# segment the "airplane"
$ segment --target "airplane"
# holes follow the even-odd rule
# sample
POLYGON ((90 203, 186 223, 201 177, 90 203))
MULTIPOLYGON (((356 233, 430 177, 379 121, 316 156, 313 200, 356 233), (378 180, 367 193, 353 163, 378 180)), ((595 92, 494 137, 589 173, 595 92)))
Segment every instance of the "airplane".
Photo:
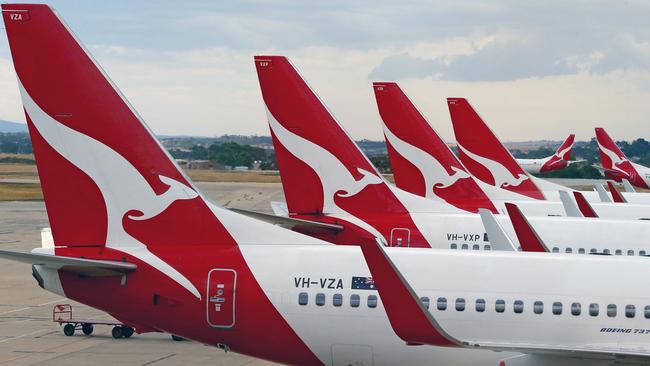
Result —
MULTIPOLYGON (((559 200, 559 191, 568 190, 568 188, 528 174, 519 166, 514 158, 465 98, 448 98, 447 101, 454 131, 459 151, 459 157, 463 164, 472 175, 486 183, 512 192, 527 196, 532 199, 543 200, 559 200)), ((650 195, 634 192, 623 192, 628 203, 645 204, 650 204, 650 195)), ((601 202, 601 196, 596 192, 583 192, 584 196, 591 202, 601 202)))
POLYGON ((564 169, 571 164, 584 161, 585 160, 579 160, 571 161, 571 151, 574 143, 575 135, 571 133, 562 144, 557 149, 553 155, 543 158, 538 159, 516 158, 517 163, 527 172, 533 174, 545 173, 564 169))
MULTIPOLYGON (((484 250, 492 249, 479 215, 468 212, 444 201, 421 197, 402 190, 386 182, 289 61, 284 56, 255 56, 255 63, 286 200, 288 217, 253 213, 253 217, 286 226, 286 220, 296 219, 301 221, 296 226, 298 231, 338 244, 353 244, 363 240, 383 239, 391 246, 484 250), (311 223, 315 225, 316 232, 310 231, 311 223), (330 231, 323 224, 334 226, 330 231)), ((585 240, 600 251, 607 249, 620 249, 624 254, 631 250, 636 254, 648 252, 642 239, 650 234, 650 222, 642 220, 619 220, 566 217, 547 217, 531 216, 530 220, 544 239, 552 245, 571 245, 585 240)), ((498 219, 513 238, 514 234, 507 216, 499 215, 498 219)), ((493 205, 489 210, 497 212, 493 205)))
MULTIPOLYGON (((195 188, 117 88, 53 10, 41 4, 2 4, 2 13, 37 164, 53 238, 29 253, 0 250, 0 257, 31 264, 34 278, 42 288, 108 313, 140 333, 162 331, 222 349, 290 365, 374 366, 393 365, 496 365, 502 362, 529 366, 603 364, 647 359, 646 341, 631 351, 629 344, 646 337, 626 328, 645 329, 641 310, 650 300, 642 296, 643 280, 650 274, 644 258, 620 258, 605 261, 603 257, 488 253, 388 248, 391 258, 406 273, 409 282, 442 280, 455 291, 433 292, 428 296, 455 296, 461 289, 466 299, 495 299, 495 311, 501 311, 501 299, 514 305, 513 311, 497 313, 502 331, 495 331, 489 348, 504 352, 485 352, 480 343, 471 347, 414 347, 399 339, 392 327, 391 297, 380 297, 360 246, 338 246, 241 215, 211 203, 195 188), (534 329, 520 321, 530 316, 518 314, 519 299, 591 303, 604 307, 598 317, 558 316, 547 312, 533 319, 534 329), (527 353, 519 355, 500 348, 503 332, 509 331, 522 342, 558 335, 559 349, 511 348, 527 353), (575 341, 586 339, 578 330, 597 340, 586 353, 575 341), (612 317, 612 308, 606 303, 626 308, 612 317), (486 273, 495 274, 494 281, 484 281, 486 273), (431 277, 432 269, 443 274, 431 277), (571 357, 563 351, 570 347, 571 357)), ((482 336, 487 331, 473 322, 455 322, 450 334, 482 336)))
MULTIPOLYGON (((567 205, 581 205, 573 198, 564 199, 560 196, 557 200, 540 200, 486 183, 472 176, 462 163, 422 115, 396 82, 374 82, 373 87, 383 130, 394 179, 397 187, 415 195, 444 201, 468 212, 476 212, 477 208, 491 209, 494 205, 499 212, 505 212, 505 202, 516 203, 527 215, 564 215, 567 205)), ((598 214, 589 216, 616 219, 637 219, 648 218, 650 211, 650 205, 618 204, 597 202, 590 205, 598 214)), ((578 217, 586 216, 583 210, 576 210, 578 217)), ((573 195, 580 193, 574 190, 573 195)))
POLYGON ((625 179, 634 186, 647 189, 650 189, 650 168, 631 162, 614 142, 603 128, 595 128, 595 132, 600 154, 600 158, 602 167, 595 166, 608 178, 620 182, 625 179))

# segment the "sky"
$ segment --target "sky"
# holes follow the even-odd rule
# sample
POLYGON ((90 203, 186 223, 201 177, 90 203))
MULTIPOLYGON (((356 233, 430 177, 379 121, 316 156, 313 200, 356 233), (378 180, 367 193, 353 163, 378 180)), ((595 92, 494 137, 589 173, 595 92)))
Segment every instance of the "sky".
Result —
MULTIPOLYGON (((442 0, 438 1, 330 0, 326 1, 262 0, 234 1, 91 1, 54 0, 50 2, 157 134, 216 136, 224 134, 269 135, 252 57, 258 54, 287 55, 353 138, 383 139, 371 81, 397 81, 443 138, 454 141, 445 97, 466 97, 498 136, 507 141, 561 139, 574 132, 581 141, 593 137, 593 127, 605 127, 616 140, 650 139, 650 62, 650 1, 553 1, 549 0, 483 1, 442 0)), ((25 122, 5 35, 0 36, 0 119, 25 122)))

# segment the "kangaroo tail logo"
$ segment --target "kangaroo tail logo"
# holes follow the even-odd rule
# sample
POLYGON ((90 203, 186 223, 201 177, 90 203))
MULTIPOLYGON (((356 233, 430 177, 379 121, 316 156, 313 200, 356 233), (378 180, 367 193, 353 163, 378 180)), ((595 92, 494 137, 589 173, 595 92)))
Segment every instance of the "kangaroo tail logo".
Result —
POLYGON ((521 183, 529 178, 526 174, 519 173, 515 176, 505 167, 501 164, 495 161, 478 155, 473 153, 458 143, 459 149, 473 160, 479 163, 489 170, 495 181, 495 186, 504 188, 509 187, 515 187, 520 185, 521 183))

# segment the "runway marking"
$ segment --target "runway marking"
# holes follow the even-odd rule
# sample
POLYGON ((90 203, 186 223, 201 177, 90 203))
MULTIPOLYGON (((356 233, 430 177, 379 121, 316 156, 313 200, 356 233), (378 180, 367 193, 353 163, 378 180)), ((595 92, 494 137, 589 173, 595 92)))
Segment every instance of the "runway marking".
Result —
POLYGON ((32 309, 46 305, 51 304, 65 300, 65 298, 61 298, 59 299, 40 304, 34 306, 30 306, 12 310, 0 313, 0 315, 3 315, 13 313, 30 309, 32 309))
POLYGON ((147 362, 141 365, 143 366, 147 366, 160 361, 173 357, 177 354, 173 353, 166 356, 161 357, 157 359, 147 362))
POLYGON ((2 340, 0 340, 0 344, 15 340, 30 336, 36 334, 51 331, 48 329, 41 329, 36 331, 35 331, 25 334, 18 336, 13 337, 2 340))

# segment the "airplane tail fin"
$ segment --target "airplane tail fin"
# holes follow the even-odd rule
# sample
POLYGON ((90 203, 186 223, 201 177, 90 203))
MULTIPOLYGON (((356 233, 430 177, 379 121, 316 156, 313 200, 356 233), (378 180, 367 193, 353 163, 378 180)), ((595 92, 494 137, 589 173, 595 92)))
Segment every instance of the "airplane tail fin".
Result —
POLYGON ((565 161, 569 161, 571 157, 572 148, 574 143, 575 138, 575 134, 570 134, 560 146, 556 151, 556 155, 565 161))
POLYGON ((519 165, 514 158, 472 107, 465 98, 447 98, 448 105, 459 150, 460 159, 471 174, 488 184, 530 197, 534 199, 545 200, 544 195, 527 174, 519 165))
POLYGON ((425 119, 406 95, 395 82, 374 82, 373 86, 380 115, 382 119, 388 153, 396 185, 401 189, 420 196, 441 199, 461 209, 476 213, 481 207, 496 213, 496 208, 449 148, 425 119))
POLYGON ((564 169, 569 165, 569 161, 571 157, 571 153, 574 142, 575 136, 574 134, 570 134, 567 138, 558 148, 554 154, 548 158, 548 159, 540 168, 540 173, 549 172, 564 169))
POLYGON ((374 212, 407 212, 394 195, 380 174, 365 156, 286 57, 280 56, 255 56, 254 60, 266 109, 288 208, 291 214, 311 214, 347 212, 357 216, 374 212))
POLYGON ((625 155, 615 143, 607 133, 604 128, 595 128, 595 132, 597 141, 599 148, 600 157, 602 166, 607 170, 617 169, 616 168, 615 164, 628 160, 625 155))
POLYGON ((57 247, 94 246, 121 247, 142 247, 144 242, 149 248, 172 243, 203 243, 218 234, 227 234, 203 216, 208 209, 199 194, 109 78, 55 12, 48 5, 26 4, 2 4, 2 11, 35 156, 54 242, 57 247))

